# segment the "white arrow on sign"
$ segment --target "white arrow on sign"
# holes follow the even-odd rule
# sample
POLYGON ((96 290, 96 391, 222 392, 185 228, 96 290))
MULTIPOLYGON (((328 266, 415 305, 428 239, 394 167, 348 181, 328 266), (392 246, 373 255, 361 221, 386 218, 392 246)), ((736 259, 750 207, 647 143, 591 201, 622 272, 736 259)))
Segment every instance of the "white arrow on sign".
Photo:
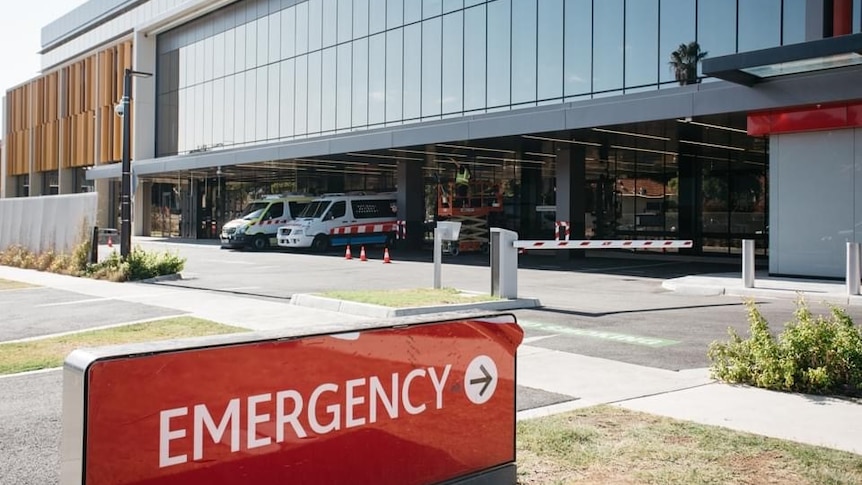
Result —
POLYGON ((464 384, 465 388, 465 392, 469 400, 476 404, 483 404, 489 400, 493 395, 495 391, 498 379, 498 372, 495 362, 489 357, 485 355, 480 355, 472 360, 468 366, 466 371, 464 384))

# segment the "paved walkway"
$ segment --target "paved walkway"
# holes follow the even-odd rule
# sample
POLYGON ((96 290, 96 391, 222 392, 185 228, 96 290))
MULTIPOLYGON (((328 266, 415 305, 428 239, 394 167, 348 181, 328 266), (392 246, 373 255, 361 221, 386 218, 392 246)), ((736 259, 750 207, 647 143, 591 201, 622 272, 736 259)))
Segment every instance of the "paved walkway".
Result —
MULTIPOLYGON (((848 451, 862 455, 862 404, 856 401, 767 391, 741 386, 731 386, 711 381, 706 369, 674 371, 636 365, 543 348, 530 344, 545 337, 531 337, 519 348, 517 376, 519 385, 578 398, 565 403, 523 411, 518 417, 524 419, 599 404, 609 404, 629 409, 848 451)), ((216 294, 212 292, 142 284, 117 284, 0 266, 0 277, 94 296, 162 306, 221 322, 261 330, 314 325, 315 332, 343 330, 366 318, 235 295, 216 294)), ((740 275, 728 273, 677 278, 664 281, 663 286, 674 291, 701 294, 749 295, 761 298, 797 298, 797 291, 804 291, 808 299, 849 304, 862 304, 862 296, 848 296, 841 282, 780 279, 758 275, 754 288, 743 288, 740 275)))

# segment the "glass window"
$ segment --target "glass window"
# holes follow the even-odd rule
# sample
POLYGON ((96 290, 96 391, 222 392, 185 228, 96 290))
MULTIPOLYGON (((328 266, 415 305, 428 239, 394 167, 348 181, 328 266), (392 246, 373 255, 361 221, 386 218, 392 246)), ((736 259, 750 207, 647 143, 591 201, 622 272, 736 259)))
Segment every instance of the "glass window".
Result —
MULTIPOLYGON (((205 102, 205 90, 203 84, 199 84, 192 87, 194 91, 194 105, 192 113, 198 114, 202 117, 206 117, 209 116, 208 109, 205 102)), ((205 141, 204 132, 205 124, 196 115, 192 121, 194 128, 194 140, 193 147, 198 148, 204 145, 205 141)))
POLYGON ((371 35, 386 30, 386 0, 370 0, 369 7, 370 10, 369 15, 369 27, 371 35))
POLYGON ((345 42, 352 40, 352 0, 338 0, 338 43, 345 42))
POLYGON ((852 12, 856 12, 853 19, 852 33, 862 33, 862 0, 853 0, 852 12))
POLYGON ((332 47, 324 50, 322 60, 322 81, 321 92, 322 96, 321 107, 321 130, 324 132, 336 130, 336 89, 337 91, 336 49, 332 47))
POLYGON ((225 97, 225 81, 223 77, 215 80, 212 84, 213 89, 212 96, 212 132, 211 145, 226 144, 224 135, 225 131, 225 122, 224 118, 226 102, 225 97))
POLYGON ((403 73, 402 64, 402 39, 403 29, 399 28, 386 33, 386 122, 402 120, 402 77, 403 73))
POLYGON ((295 100, 294 104, 295 108, 294 125, 295 131, 297 135, 304 135, 308 133, 308 56, 300 56, 296 58, 295 71, 295 100))
POLYGON ((738 43, 739 52, 743 52, 771 47, 780 45, 781 0, 760 0, 753 2, 739 2, 739 38, 738 43))
POLYGON ((464 10, 464 24, 464 111, 485 108, 486 80, 486 5, 481 5, 464 10))
POLYGON ((487 1, 485 0, 464 0, 465 4, 465 7, 468 7, 484 3, 487 1))
POLYGON ((226 145, 232 145, 236 143, 235 126, 234 128, 236 114, 235 107, 235 75, 229 75, 224 78, 224 93, 223 97, 224 107, 224 128, 223 143, 226 145))
POLYGON ((275 13, 267 17, 268 21, 268 25, 269 37, 267 63, 273 63, 279 61, 281 58, 281 17, 280 13, 275 13))
POLYGON ((189 136, 187 129, 189 115, 187 98, 188 94, 187 89, 182 89, 177 92, 178 106, 178 117, 177 124, 178 132, 177 136, 178 144, 178 151, 183 152, 187 151, 188 141, 189 136))
POLYGON ((268 96, 268 90, 269 71, 268 66, 263 66, 256 69, 256 75, 257 81, 253 95, 255 105, 255 132, 254 141, 258 141, 267 139, 269 130, 267 125, 268 117, 268 109, 267 105, 274 100, 268 96))
POLYGON ((284 202, 277 202, 272 204, 266 214, 262 219, 273 219, 282 217, 284 210, 284 202))
POLYGON ((536 73, 537 9, 536 0, 512 0, 512 17, 518 21, 512 23, 512 104, 536 100, 536 73))
POLYGON ((213 79, 214 75, 214 64, 213 60, 214 48, 214 37, 208 37, 203 41, 204 51, 204 69, 202 81, 209 81, 213 79))
POLYGON ((626 0, 625 9, 626 22, 625 27, 625 87, 631 87, 656 84, 658 79, 658 0, 626 0))
MULTIPOLYGON (((421 57, 414 54, 404 55, 403 66, 404 66, 403 97, 403 119, 419 118, 421 112, 421 57)), ((421 52, 421 36, 422 34, 421 25, 417 24, 412 24, 404 28, 404 53, 411 53, 421 52)))
POLYGON ((213 145, 213 121, 214 117, 213 92, 213 85, 212 81, 207 83, 203 84, 202 103, 202 109, 200 113, 202 120, 203 129, 201 142, 203 146, 210 147, 213 145))
POLYGON ((213 38, 213 50, 210 59, 212 59, 213 73, 213 78, 222 78, 225 74, 225 33, 220 33, 213 38))
POLYGON ((224 72, 225 75, 236 73, 236 41, 235 30, 232 29, 225 32, 224 45, 224 63, 225 61, 224 72))
POLYGON ((244 120, 245 114, 245 98, 246 92, 245 73, 242 72, 235 75, 234 80, 234 94, 233 99, 235 123, 234 121, 234 134, 233 139, 235 144, 241 144, 245 142, 245 124, 244 120))
POLYGON ((325 218, 340 218, 346 216, 346 201, 337 201, 339 202, 334 202, 328 212, 328 216, 325 218))
POLYGON ((564 95, 569 96, 583 94, 591 92, 592 66, 592 0, 567 0, 564 5, 565 13, 565 23, 564 32, 565 40, 564 49, 565 54, 564 95))
POLYGON ((244 140, 246 143, 258 140, 258 133, 256 123, 256 90, 259 86, 257 82, 258 73, 257 69, 250 69, 245 72, 245 86, 244 99, 245 119, 244 140))
POLYGON ((385 104, 386 88, 385 84, 386 72, 386 39, 385 34, 377 34, 369 38, 369 50, 368 121, 369 124, 378 124, 385 122, 385 104))
POLYGON ((337 107, 336 118, 336 129, 343 129, 351 127, 351 101, 352 85, 351 81, 352 65, 352 47, 350 43, 337 46, 337 82, 336 103, 337 107))
POLYGON ((442 93, 442 113, 460 112, 463 108, 463 84, 464 80, 463 71, 463 11, 453 13, 443 16, 443 35, 442 60, 443 64, 442 93))
POLYGON ((281 28, 284 34, 281 39, 282 43, 281 48, 281 55, 284 60, 292 57, 295 55, 295 35, 293 34, 295 31, 295 14, 296 8, 292 7, 281 11, 281 28))
POLYGON ((422 0, 404 0, 404 25, 411 23, 421 20, 422 12, 422 0))
POLYGON ((487 80, 487 107, 495 107, 510 104, 511 56, 510 41, 511 23, 510 19, 511 11, 511 0, 497 0, 487 5, 487 67, 488 71, 487 80))
POLYGON ((309 41, 308 48, 309 52, 317 50, 321 48, 322 32, 322 20, 323 0, 308 0, 308 29, 309 41))
POLYGON ((246 60, 245 69, 252 69, 258 65, 258 59, 257 26, 257 22, 249 22, 246 26, 246 40, 245 44, 246 50, 245 56, 246 60))
POLYGON ((337 40, 337 0, 323 0, 323 10, 322 43, 323 47, 328 47, 336 44, 337 40))
POLYGON ((697 39, 702 51, 707 52, 710 57, 732 54, 736 52, 736 2, 712 2, 699 2, 697 13, 697 39))
POLYGON ((191 63, 189 67, 193 70, 190 74, 190 85, 194 85, 203 81, 204 69, 203 70, 204 62, 203 41, 197 42, 190 47, 192 47, 191 51, 192 55, 190 59, 191 63))
POLYGON ((308 54, 308 108, 307 114, 308 124, 308 133, 319 133, 321 130, 321 91, 322 77, 321 52, 317 51, 308 54))
MULTIPOLYGON (((782 45, 798 43, 805 41, 806 19, 806 0, 784 0, 783 12, 782 39, 782 45)), ((858 8, 856 11, 859 18, 860 15, 858 8)))
POLYGON ((538 4, 538 22, 537 91, 539 100, 557 98, 562 97, 563 83, 563 27, 564 23, 563 0, 540 0, 538 4))
POLYGON ((442 43, 442 20, 438 17, 423 22, 422 45, 422 116, 435 116, 441 114, 441 98, 442 86, 441 73, 442 59, 441 55, 442 43))
MULTIPOLYGON (((682 44, 687 44, 695 40, 695 4, 689 0, 660 0, 660 13, 659 52, 658 56, 659 68, 659 81, 663 83, 671 83, 676 86, 674 70, 669 65, 671 53, 675 51, 682 44)), ((705 49, 702 43, 701 47, 705 49)))
POLYGON ((402 26, 403 24, 403 11, 404 9, 403 0, 386 0, 386 8, 387 28, 390 29, 402 26))
POLYGON ((443 0, 443 14, 447 13, 464 8, 463 0, 443 0))
POLYGON ((368 35, 369 19, 369 0, 353 0, 353 34, 354 38, 360 38, 368 35))
POLYGON ((442 0, 422 0, 423 14, 423 18, 425 19, 440 15, 442 14, 442 0))
POLYGON ((263 17, 256 21, 257 27, 257 65, 262 66, 267 64, 269 56, 268 42, 269 40, 269 30, 268 32, 269 23, 267 17, 263 17))
POLYGON ((352 84, 353 88, 352 99, 352 127, 366 126, 368 122, 368 43, 367 39, 360 39, 353 42, 353 75, 352 84))
POLYGON ((281 62, 280 91, 279 135, 281 138, 294 136, 294 117, 295 69, 295 61, 292 59, 281 62))
POLYGON ((596 92, 616 90, 623 87, 623 0, 604 0, 599 2, 594 2, 594 25, 602 27, 594 31, 593 58, 593 90, 596 92))
POLYGON ((308 50, 308 2, 298 3, 296 7, 295 47, 296 49, 295 55, 300 55, 306 53, 308 50))

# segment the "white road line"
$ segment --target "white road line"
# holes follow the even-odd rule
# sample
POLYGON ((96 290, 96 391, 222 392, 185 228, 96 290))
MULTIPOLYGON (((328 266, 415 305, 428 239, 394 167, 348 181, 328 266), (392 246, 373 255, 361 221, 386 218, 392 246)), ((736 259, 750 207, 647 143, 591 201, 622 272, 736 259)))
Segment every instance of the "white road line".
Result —
POLYGON ((0 379, 16 377, 23 377, 35 375, 57 371, 63 370, 63 367, 53 367, 55 368, 42 369, 38 370, 15 373, 10 374, 0 375, 0 379))
POLYGON ((79 300, 64 302, 35 305, 34 307, 38 308, 45 307, 51 307, 60 306, 71 305, 87 303, 105 301, 113 300, 113 298, 95 298, 93 299, 89 299, 79 300))
POLYGON ((261 287, 255 286, 249 286, 247 287, 243 287, 225 288, 220 291, 236 291, 249 290, 258 289, 261 287))

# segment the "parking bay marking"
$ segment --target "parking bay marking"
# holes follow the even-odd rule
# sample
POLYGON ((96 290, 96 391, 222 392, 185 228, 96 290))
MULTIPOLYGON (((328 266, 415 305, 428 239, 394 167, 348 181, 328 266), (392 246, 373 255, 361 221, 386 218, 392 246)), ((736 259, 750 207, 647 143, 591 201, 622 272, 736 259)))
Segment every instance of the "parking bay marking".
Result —
POLYGON ((521 327, 567 335, 571 335, 588 337, 650 347, 659 348, 678 344, 682 342, 673 340, 625 334, 599 330, 573 328, 557 324, 538 322, 519 320, 518 323, 521 327))

